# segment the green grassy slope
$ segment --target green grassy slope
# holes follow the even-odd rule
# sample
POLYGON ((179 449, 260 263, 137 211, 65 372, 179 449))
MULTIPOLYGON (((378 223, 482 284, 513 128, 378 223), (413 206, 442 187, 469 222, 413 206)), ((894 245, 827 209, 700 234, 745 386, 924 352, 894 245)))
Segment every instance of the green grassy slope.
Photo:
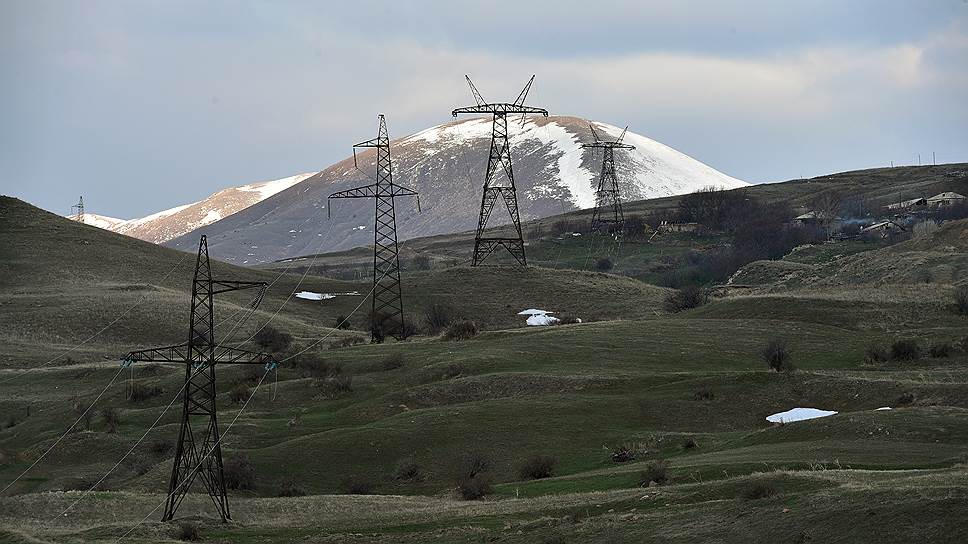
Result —
MULTIPOLYGON (((626 277, 539 267, 526 270, 455 267, 407 273, 408 305, 416 316, 432 301, 444 302, 490 329, 467 341, 420 337, 408 342, 333 349, 324 344, 269 376, 225 438, 226 456, 246 455, 256 471, 253 489, 230 491, 235 522, 218 524, 204 495, 191 495, 178 513, 199 526, 204 541, 409 542, 751 542, 959 542, 968 525, 961 513, 968 504, 968 352, 955 347, 948 356, 864 364, 865 348, 916 337, 923 346, 958 342, 968 334, 968 320, 944 305, 950 284, 841 283, 714 299, 706 306, 671 316, 657 309, 667 291, 626 277), (493 462, 494 493, 483 501, 458 501, 453 490, 463 455, 480 451, 493 462), (523 328, 517 310, 532 306, 565 312, 592 322, 548 328, 523 328), (778 374, 767 370, 757 353, 770 338, 788 339, 797 372, 778 374), (831 418, 781 425, 769 424, 764 417, 798 405, 840 411, 831 418), (558 459, 552 478, 522 480, 520 464, 538 453, 558 459), (669 483, 643 488, 642 474, 657 458, 669 461, 669 483), (347 480, 370 483, 374 496, 342 495, 347 480), (276 497, 285 481, 294 481, 308 497, 276 497), (403 461, 420 466, 420 478, 397 478, 403 461), (615 462, 610 453, 623 446, 636 452, 635 460, 615 462)), ((116 541, 162 501, 172 453, 160 446, 176 436, 178 416, 173 409, 104 484, 66 517, 59 513, 100 477, 137 442, 182 385, 177 369, 135 368, 133 383, 161 389, 159 395, 138 402, 126 400, 124 382, 110 389, 100 404, 121 410, 120 432, 109 434, 100 418, 68 437, 0 502, 0 538, 62 542, 116 541)), ((74 396, 88 403, 117 367, 88 356, 86 365, 59 365, 0 385, 0 413, 15 416, 0 423, 0 483, 7 484, 58 438, 76 416, 74 396)), ((112 253, 171 261, 181 255, 90 233, 86 227, 49 218, 46 254, 63 254, 79 237, 92 236, 88 249, 106 263, 112 253)), ((12 310, 37 313, 69 341, 77 338, 50 304, 37 297, 0 307, 4 326, 16 326, 12 310)), ((219 420, 232 421, 240 409, 230 390, 255 385, 245 369, 222 368, 219 375, 219 420)), ((61 298, 103 301, 109 285, 134 281, 99 273, 97 261, 81 266, 92 274, 61 298)), ((295 350, 326 330, 315 323, 322 305, 306 303, 285 314, 297 337, 295 350)), ((157 511, 125 541, 156 542, 176 539, 177 525, 156 523, 157 511)), ((7 294, 38 297, 58 280, 31 279, 22 261, 7 294)), ((917 254, 937 248, 918 240, 888 248, 891 261, 921 267, 917 254)), ((852 274, 839 260, 819 256, 798 264, 852 274)), ((177 284, 159 280, 168 269, 161 265, 144 280, 184 298, 177 284)), ((35 236, 29 228, 4 241, 3 251, 32 251, 15 238, 35 236)), ((56 355, 59 345, 26 339, 25 344, 43 356, 56 355)), ((11 334, 0 339, 4 354, 24 349, 11 334)), ((961 239, 963 227, 939 233, 938 245, 961 239)), ((958 267, 958 252, 939 252, 940 265, 958 267)), ((226 270, 274 279, 277 271, 226 270)), ((881 248, 844 257, 877 260, 881 248)), ((310 275, 324 290, 346 285, 310 275)), ((63 263, 38 251, 32 256, 62 268, 63 263)), ((128 340, 123 335, 92 347, 92 351, 128 340)), ((161 317, 132 326, 161 327, 161 317)))

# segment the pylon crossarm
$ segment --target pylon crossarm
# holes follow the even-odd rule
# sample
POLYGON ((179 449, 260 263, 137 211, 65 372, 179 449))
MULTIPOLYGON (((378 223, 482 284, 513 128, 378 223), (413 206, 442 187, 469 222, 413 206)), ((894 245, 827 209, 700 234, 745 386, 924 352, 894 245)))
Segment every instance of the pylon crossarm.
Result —
POLYGON ((222 346, 215 349, 215 364, 258 364, 265 365, 269 370, 269 367, 275 368, 276 362, 274 358, 270 355, 265 353, 246 350, 226 346, 222 346))
POLYGON ((493 103, 459 108, 452 110, 452 116, 456 117, 460 114, 539 114, 547 117, 549 114, 546 109, 509 103, 493 103))
POLYGON ((379 147, 382 145, 387 145, 386 142, 381 141, 380 137, 361 142, 353 145, 354 148, 360 148, 379 147))
POLYGON ((212 295, 233 291, 260 287, 264 289, 268 287, 267 282, 255 281, 245 281, 223 280, 213 280, 211 283, 213 288, 212 295))
POLYGON ((189 359, 189 346, 187 342, 182 344, 135 351, 127 353, 122 360, 122 366, 127 367, 136 362, 166 362, 173 363, 178 362, 183 363, 189 359))

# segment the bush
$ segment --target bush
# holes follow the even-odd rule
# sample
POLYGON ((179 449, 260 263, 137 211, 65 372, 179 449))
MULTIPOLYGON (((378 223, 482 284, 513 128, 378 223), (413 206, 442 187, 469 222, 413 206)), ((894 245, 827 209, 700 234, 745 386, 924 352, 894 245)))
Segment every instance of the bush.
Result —
POLYGON ((414 269, 424 271, 431 270, 432 266, 432 262, 429 256, 423 255, 418 255, 412 259, 412 264, 414 269))
POLYGON ((668 473, 669 463, 663 459, 658 459, 649 463, 644 471, 640 472, 639 483, 641 487, 651 486, 653 482, 658 485, 663 485, 669 482, 671 478, 668 473))
POLYGON ((243 404, 251 397, 252 393, 248 386, 244 383, 240 382, 235 385, 231 390, 229 395, 232 403, 237 404, 243 404))
POLYGON ((288 349, 292 342, 292 335, 278 330, 271 326, 267 325, 257 332, 254 338, 255 343, 271 353, 279 353, 288 349))
POLYGON ((595 268, 600 271, 605 272, 610 271, 614 266, 613 262, 609 257, 605 257, 597 260, 595 264, 595 268))
POLYGON ((704 401, 711 400, 715 397, 713 391, 707 388, 703 388, 695 392, 694 396, 695 400, 704 401))
POLYGON ((322 390, 327 396, 338 396, 353 392, 352 379, 351 375, 341 374, 334 374, 321 379, 316 379, 313 383, 314 386, 322 390))
POLYGON ((962 286, 955 289, 953 296, 957 312, 961 315, 968 316, 968 286, 962 286))
POLYGON ((351 476, 341 481, 340 488, 344 494, 361 495, 372 494, 374 490, 375 486, 370 480, 359 476, 351 476))
POLYGON ((457 483, 458 491, 461 497, 466 500, 474 500, 479 499, 493 492, 493 477, 488 473, 483 473, 471 477, 459 478, 457 483))
POLYGON ((760 352, 760 356, 767 364, 769 368, 777 372, 790 371, 794 370, 794 366, 791 360, 790 352, 786 341, 782 339, 772 339, 760 352))
POLYGON ((351 324, 347 316, 342 314, 338 314, 334 321, 334 328, 341 330, 346 330, 351 328, 351 324))
POLYGON ((159 455, 164 455, 168 453, 171 449, 172 445, 170 441, 162 440, 155 440, 149 444, 149 451, 154 454, 159 455))
POLYGON ((160 395, 163 391, 159 386, 148 386, 138 383, 134 383, 131 388, 128 400, 135 403, 144 401, 160 395))
POLYGON ((529 480, 547 478, 553 475, 554 469, 558 462, 556 458, 546 455, 535 455, 525 461, 519 469, 519 476, 521 480, 529 480))
POLYGON ((610 457, 612 461, 622 463, 635 460, 637 453, 636 448, 634 444, 623 444, 610 453, 610 457))
POLYGON ((445 305, 437 303, 432 303, 425 311, 425 318, 430 334, 436 335, 449 326, 454 321, 454 317, 452 309, 445 305))
POLYGON ((478 327, 474 321, 466 320, 462 320, 451 323, 447 328, 445 337, 450 340, 464 340, 469 339, 475 336, 479 333, 478 327))
POLYGON ((192 542, 199 541, 201 537, 199 531, 198 526, 192 523, 184 522, 179 524, 179 526, 176 537, 180 541, 192 542))
POLYGON ((698 445, 697 441, 693 438, 688 438, 682 443, 682 448, 687 450, 690 449, 694 449, 698 447, 698 445))
POLYGON ((696 308, 705 304, 708 302, 708 294, 705 289, 697 286, 686 286, 679 289, 665 298, 664 303, 665 310, 671 313, 676 313, 688 309, 696 308))
POLYGON ((766 484, 757 484, 748 488, 743 494, 744 499, 749 500, 757 500, 772 497, 777 493, 774 487, 766 484))
POLYGON ((399 461, 396 466, 393 473, 393 479, 402 482, 412 482, 421 481, 425 478, 424 469, 411 458, 404 458, 399 461))
POLYGON ((108 407, 101 410, 101 417, 106 427, 106 432, 111 433, 117 433, 121 422, 120 411, 113 407, 108 407))
POLYGON ((485 453, 478 451, 471 451, 463 455, 458 466, 458 477, 464 477, 471 478, 482 473, 490 471, 494 464, 492 459, 485 453))
POLYGON ((453 379, 459 377, 463 374, 464 370, 462 366, 456 363, 451 363, 445 368, 443 377, 446 379, 453 379))
POLYGON ((932 358, 945 358, 949 357, 952 351, 952 347, 950 343, 944 342, 946 343, 933 344, 930 348, 929 352, 932 358))
POLYGON ((253 489, 255 482, 255 468, 246 454, 235 454, 226 459, 223 465, 223 469, 226 489, 245 490, 253 489))
POLYGON ((305 491, 294 477, 290 476, 283 479, 279 484, 277 494, 278 497, 294 497, 307 495, 305 491))
POLYGON ((366 341, 365 337, 355 336, 350 336, 332 342, 328 345, 332 349, 338 349, 348 347, 365 343, 366 341))
POLYGON ((916 340, 910 339, 903 339, 893 342, 891 349, 891 359, 899 361, 906 361, 919 359, 921 356, 921 350, 919 345, 916 340))
POLYGON ((400 368, 404 366, 404 358, 402 352, 397 352, 387 356, 381 361, 380 366, 382 370, 387 371, 396 369, 400 368))
POLYGON ((899 406, 908 405, 913 403, 915 399, 915 395, 909 392, 905 392, 894 402, 895 406, 899 406))
POLYGON ((886 362, 889 358, 889 354, 885 348, 876 344, 871 344, 865 349, 864 364, 876 364, 886 362))

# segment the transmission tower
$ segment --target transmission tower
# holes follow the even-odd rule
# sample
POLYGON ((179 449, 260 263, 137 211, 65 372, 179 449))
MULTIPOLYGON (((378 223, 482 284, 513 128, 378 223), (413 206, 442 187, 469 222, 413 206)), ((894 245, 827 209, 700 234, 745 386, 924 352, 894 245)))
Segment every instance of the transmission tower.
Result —
POLYGON ((622 143, 628 127, 625 128, 617 140, 613 141, 602 140, 590 123, 590 127, 594 140, 590 143, 582 144, 582 148, 601 148, 603 152, 603 159, 599 182, 596 194, 596 205, 592 219, 591 228, 592 232, 612 233, 621 232, 624 226, 624 215, 622 207, 620 192, 614 166, 614 149, 634 149, 633 145, 622 143))
POLYGON ((469 78, 464 76, 478 105, 453 109, 452 114, 455 118, 460 114, 492 114, 493 118, 491 143, 483 190, 482 201, 476 234, 472 266, 480 265, 498 246, 507 249, 520 265, 527 265, 513 174, 508 136, 507 115, 522 114, 522 123, 525 114, 541 114, 548 117, 548 110, 523 105, 535 77, 533 75, 514 103, 487 103, 469 78), (494 205, 498 198, 502 198, 512 219, 516 237, 485 237, 484 233, 494 205), (507 180, 496 180, 495 176, 499 167, 503 168, 507 180))
POLYGON ((185 365, 185 386, 182 394, 183 406, 180 430, 169 484, 165 510, 162 521, 170 521, 197 477, 201 479, 223 521, 231 519, 224 476, 216 403, 216 366, 223 364, 243 364, 264 365, 267 371, 275 368, 276 363, 270 355, 219 345, 214 340, 214 296, 231 291, 261 288, 252 305, 257 307, 268 285, 264 282, 215 279, 211 271, 206 236, 201 235, 193 280, 188 341, 181 344, 129 352, 123 359, 123 367, 137 362, 181 363, 185 365))
POLYGON ((76 221, 83 222, 85 213, 84 208, 83 196, 80 196, 77 204, 71 206, 71 210, 72 218, 76 221))
POLYGON ((390 143, 384 115, 380 113, 378 137, 353 145, 354 161, 356 166, 356 148, 376 148, 377 155, 375 183, 334 193, 328 199, 374 198, 375 204, 372 306, 370 316, 371 326, 371 338, 380 343, 387 335, 403 340, 406 335, 402 300, 394 199, 403 196, 418 196, 416 191, 394 183, 392 179, 392 167, 390 155, 390 143))

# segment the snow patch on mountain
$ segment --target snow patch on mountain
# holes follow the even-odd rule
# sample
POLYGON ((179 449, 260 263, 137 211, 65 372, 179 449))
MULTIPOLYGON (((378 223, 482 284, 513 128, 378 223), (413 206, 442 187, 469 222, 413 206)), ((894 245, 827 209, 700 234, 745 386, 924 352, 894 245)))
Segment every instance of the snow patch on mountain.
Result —
POLYGON ((75 215, 68 216, 69 218, 80 222, 89 225, 108 230, 126 222, 126 220, 92 213, 85 213, 79 218, 75 215))

